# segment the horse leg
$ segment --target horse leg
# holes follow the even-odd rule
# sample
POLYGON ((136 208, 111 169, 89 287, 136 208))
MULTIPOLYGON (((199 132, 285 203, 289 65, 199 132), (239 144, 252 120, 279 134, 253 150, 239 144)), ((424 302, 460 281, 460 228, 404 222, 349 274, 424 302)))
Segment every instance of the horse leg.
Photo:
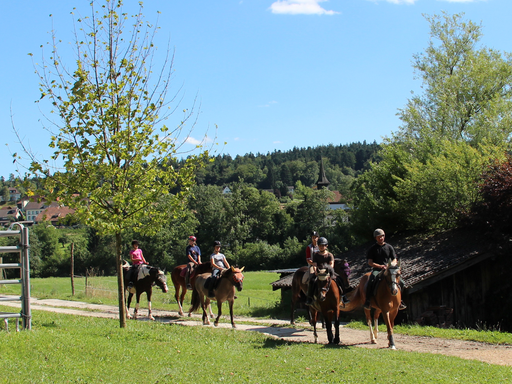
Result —
POLYGON ((335 336, 333 341, 333 345, 334 343, 336 345, 340 343, 339 322, 340 324, 339 317, 339 311, 336 311, 334 314, 334 318, 335 336))
POLYGON ((126 309, 127 318, 129 319, 133 318, 132 317, 129 312, 131 302, 133 295, 134 294, 130 293, 128 295, 126 309))
POLYGON ((325 327, 327 334, 328 344, 333 344, 332 322, 331 316, 328 314, 323 314, 323 318, 325 323, 325 327))
POLYGON ((379 331, 378 327, 378 323, 379 315, 381 314, 381 310, 380 309, 376 309, 374 313, 374 328, 373 333, 374 331, 374 336, 375 340, 377 340, 379 331))
POLYGON ((311 309, 310 310, 310 323, 313 327, 314 337, 314 342, 315 344, 318 343, 318 336, 316 327, 317 319, 317 313, 315 310, 311 309))
POLYGON ((208 306, 209 311, 211 319, 212 318, 214 317, 214 314, 211 307, 211 301, 210 304, 208 306))
POLYGON ((237 328, 236 327, 234 320, 233 310, 234 298, 233 300, 229 300, 229 305, 230 313, 231 323, 233 328, 237 328))
POLYGON ((210 325, 210 322, 206 308, 209 304, 210 301, 207 297, 205 300, 205 296, 201 293, 199 293, 201 298, 201 306, 203 310, 203 314, 202 318, 203 322, 203 325, 210 325))
POLYGON ((138 291, 136 294, 136 305, 134 310, 134 314, 133 318, 136 319, 137 319, 138 312, 140 305, 140 294, 138 291))
POLYGON ((376 341, 372 325, 371 310, 369 309, 364 309, 365 314, 367 323, 368 327, 369 325, 370 333, 370 340, 371 344, 376 344, 376 341))
POLYGON ((182 309, 183 299, 183 294, 184 290, 181 290, 181 285, 177 284, 176 286, 175 284, 175 300, 176 300, 178 304, 179 310, 178 312, 180 316, 184 316, 183 307, 182 309), (180 289, 182 294, 180 297, 180 289))
POLYGON ((147 296, 148 304, 148 317, 149 319, 154 321, 155 319, 152 315, 152 306, 151 302, 152 290, 150 287, 149 291, 146 292, 147 296))
POLYGON ((294 313, 295 309, 295 303, 296 299, 295 295, 292 296, 291 309, 291 318, 290 323, 291 325, 295 325, 294 313))
POLYGON ((385 322, 387 328, 388 340, 388 348, 395 350, 396 348, 394 341, 393 332, 394 316, 387 312, 388 313, 383 313, 384 322, 385 322))
POLYGON ((222 302, 219 300, 217 300, 218 311, 218 315, 213 325, 217 327, 222 313, 222 302))

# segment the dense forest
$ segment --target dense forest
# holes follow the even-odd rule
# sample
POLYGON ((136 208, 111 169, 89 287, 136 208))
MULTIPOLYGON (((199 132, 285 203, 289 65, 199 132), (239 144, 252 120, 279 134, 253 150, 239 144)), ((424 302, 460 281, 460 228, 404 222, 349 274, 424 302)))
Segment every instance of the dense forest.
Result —
MULTIPOLYGON (((168 269, 186 261, 184 252, 187 236, 195 234, 206 258, 210 251, 212 242, 219 239, 223 244, 223 251, 232 262, 242 265, 251 270, 300 266, 303 261, 303 251, 309 240, 309 233, 315 229, 330 238, 332 252, 339 254, 355 241, 346 232, 346 211, 329 211, 326 206, 333 195, 328 189, 317 190, 315 185, 320 176, 320 165, 322 161, 332 191, 339 187, 344 191, 344 200, 348 199, 352 182, 376 160, 379 147, 376 143, 368 144, 364 142, 338 146, 330 145, 311 148, 295 148, 290 151, 232 157, 225 155, 214 157, 197 176, 197 182, 183 212, 177 217, 171 217, 155 235, 141 235, 132 230, 123 233, 124 255, 128 252, 131 239, 138 238, 149 262, 168 269), (223 186, 229 186, 232 193, 222 194, 223 186), (286 186, 294 186, 294 193, 290 193, 286 186)), ((70 262, 70 243, 74 244, 76 273, 84 273, 88 270, 106 274, 115 274, 113 255, 115 242, 112 236, 102 236, 96 231, 84 225, 69 226, 73 221, 68 218, 61 227, 55 228, 44 223, 33 226, 31 232, 31 269, 34 276, 64 276, 69 274, 70 262)), ((0 190, 8 191, 8 187, 14 187, 24 193, 27 185, 34 185, 37 180, 20 180, 11 175, 8 180, 0 178, 0 190)), ((164 212, 170 201, 164 198, 157 203, 164 212)))

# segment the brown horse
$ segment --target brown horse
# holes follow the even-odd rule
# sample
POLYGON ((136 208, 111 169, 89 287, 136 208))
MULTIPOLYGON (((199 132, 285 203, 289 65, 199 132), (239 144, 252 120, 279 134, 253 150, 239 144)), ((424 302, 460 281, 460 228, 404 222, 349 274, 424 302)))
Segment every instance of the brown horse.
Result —
POLYGON ((317 320, 317 316, 319 312, 323 315, 329 344, 339 344, 340 340, 339 331, 339 313, 340 309, 341 293, 335 280, 330 274, 326 265, 322 265, 317 269, 313 303, 310 307, 310 323, 313 327, 315 343, 318 343, 318 336, 316 328, 317 320), (335 334, 333 338, 332 327, 333 320, 334 322, 335 334))
POLYGON ((152 315, 151 296, 152 298, 152 287, 155 283, 165 294, 169 291, 166 282, 166 277, 164 272, 158 268, 145 265, 141 265, 139 268, 139 276, 134 286, 135 287, 128 291, 128 285, 129 281, 128 276, 128 272, 130 268, 130 264, 125 261, 123 265, 123 271, 125 288, 129 293, 127 299, 126 311, 128 319, 132 318, 129 312, 131 301, 135 292, 136 296, 136 305, 133 317, 135 320, 137 317, 140 301, 140 297, 143 292, 146 292, 148 304, 148 318, 155 321, 155 319, 152 315))
MULTIPOLYGON (((187 266, 187 264, 183 264, 175 267, 171 273, 171 279, 173 283, 175 290, 175 298, 178 304, 179 308, 179 315, 184 317, 183 307, 183 303, 187 290, 186 284, 184 276, 181 276, 183 271, 187 266)), ((211 273, 212 271, 210 262, 206 262, 198 265, 197 266, 193 274, 190 278, 190 282, 192 286, 196 275, 204 273, 211 273)), ((212 317, 214 316, 210 306, 209 311, 212 317)), ((190 311, 188 314, 189 318, 191 315, 190 311)))
MULTIPOLYGON (((399 286, 401 272, 400 267, 400 262, 388 260, 387 269, 381 273, 382 278, 376 282, 375 294, 370 301, 371 306, 375 309, 373 316, 373 328, 372 324, 371 309, 364 309, 367 323, 370 329, 370 342, 375 345, 378 334, 378 318, 381 313, 387 328, 388 340, 388 347, 391 349, 396 349, 393 336, 394 321, 396 317, 401 300, 401 294, 399 286)), ((341 311, 351 311, 362 306, 366 299, 366 286, 371 273, 367 273, 361 279, 356 289, 348 295, 349 302, 344 308, 340 308, 341 311)))
MULTIPOLYGON (((233 315, 233 308, 235 293, 235 286, 238 291, 242 291, 244 275, 242 273, 244 268, 238 269, 240 268, 231 267, 231 268, 223 271, 219 279, 217 286, 214 290, 215 300, 217 301, 218 315, 214 323, 215 326, 218 326, 219 320, 222 313, 222 303, 227 300, 229 304, 231 323, 233 328, 236 328, 233 315)), ((210 325, 210 321, 206 310, 208 305, 210 304, 210 299, 208 296, 208 290, 205 286, 205 282, 212 275, 205 273, 197 276, 194 282, 192 296, 190 312, 197 310, 201 306, 203 310, 203 325, 210 325)))
MULTIPOLYGON (((308 285, 303 283, 302 282, 303 277, 309 267, 305 266, 298 269, 295 272, 292 279, 292 294, 291 317, 291 324, 294 325, 295 321, 294 317, 296 304, 299 301, 305 302, 307 293, 308 285)), ((350 272, 350 268, 346 260, 339 259, 335 259, 334 269, 337 274, 341 277, 342 285, 343 292, 347 292, 351 289, 349 279, 350 272)))

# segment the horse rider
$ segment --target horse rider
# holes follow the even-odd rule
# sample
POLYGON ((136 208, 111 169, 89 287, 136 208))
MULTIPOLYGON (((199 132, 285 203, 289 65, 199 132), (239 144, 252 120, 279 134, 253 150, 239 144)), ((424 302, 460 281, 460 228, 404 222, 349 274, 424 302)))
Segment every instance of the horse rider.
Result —
POLYGON ((198 247, 196 242, 197 240, 195 236, 189 236, 188 240, 188 244, 186 248, 186 254, 188 259, 188 263, 185 278, 187 289, 192 289, 192 286, 190 284, 190 277, 193 273, 197 265, 201 264, 201 252, 199 247, 198 247))
MULTIPOLYGON (((367 252, 368 265, 373 268, 367 284, 366 293, 366 300, 364 304, 365 309, 371 309, 370 300, 373 295, 374 287, 374 283, 378 274, 382 271, 387 269, 387 260, 396 261, 396 253, 393 247, 389 244, 385 242, 385 233, 382 229, 378 228, 373 233, 376 243, 372 245, 367 252)), ((399 306, 399 310, 403 310, 407 307, 402 301, 399 306)), ((405 285, 404 284, 401 278, 399 285, 402 292, 405 285)))
POLYGON ((131 267, 128 273, 129 279, 128 289, 134 288, 133 287, 138 278, 139 269, 140 265, 144 264, 148 264, 143 255, 142 251, 139 247, 139 242, 136 240, 132 240, 132 249, 129 253, 131 262, 131 267))
POLYGON ((210 298, 214 297, 213 289, 214 290, 221 271, 225 270, 230 268, 230 266, 226 259, 224 254, 220 253, 221 245, 220 241, 214 241, 214 251, 210 257, 211 264, 213 272, 211 276, 213 280, 210 282, 208 295, 210 298))
POLYGON ((320 237, 318 240, 318 247, 319 251, 313 254, 311 262, 312 270, 309 281, 308 288, 306 305, 313 305, 313 299, 314 289, 316 281, 316 273, 318 266, 324 264, 328 265, 329 272, 332 277, 334 274, 334 257, 331 253, 327 251, 328 243, 327 239, 324 237, 320 237))
POLYGON ((302 280, 302 284, 308 284, 311 276, 314 272, 312 257, 314 253, 319 251, 318 244, 319 235, 317 231, 312 231, 311 236, 311 243, 307 246, 306 251, 306 260, 308 268, 304 274, 302 280))

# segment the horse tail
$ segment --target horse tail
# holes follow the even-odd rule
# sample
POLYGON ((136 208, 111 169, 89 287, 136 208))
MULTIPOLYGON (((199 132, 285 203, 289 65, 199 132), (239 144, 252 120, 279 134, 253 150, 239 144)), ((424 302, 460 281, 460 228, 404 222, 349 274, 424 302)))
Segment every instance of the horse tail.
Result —
POLYGON ((189 313, 196 311, 199 307, 201 302, 200 299, 199 293, 195 287, 193 289, 191 301, 191 306, 189 310, 189 313))

